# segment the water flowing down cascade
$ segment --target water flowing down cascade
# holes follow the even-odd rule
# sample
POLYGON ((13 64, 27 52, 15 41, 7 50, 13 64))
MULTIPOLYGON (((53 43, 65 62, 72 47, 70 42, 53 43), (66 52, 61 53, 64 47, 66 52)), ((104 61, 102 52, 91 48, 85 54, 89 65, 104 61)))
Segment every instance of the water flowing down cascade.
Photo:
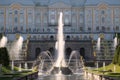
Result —
POLYGON ((65 60, 64 53, 65 41, 64 39, 63 28, 62 16, 63 17, 62 11, 60 14, 58 28, 57 41, 57 47, 56 45, 57 49, 57 52, 56 50, 57 53, 56 52, 57 55, 57 59, 55 65, 55 67, 67 67, 65 60))
POLYGON ((7 42, 7 40, 8 42, 7 37, 3 36, 0 41, 0 49, 2 47, 6 47, 7 42))

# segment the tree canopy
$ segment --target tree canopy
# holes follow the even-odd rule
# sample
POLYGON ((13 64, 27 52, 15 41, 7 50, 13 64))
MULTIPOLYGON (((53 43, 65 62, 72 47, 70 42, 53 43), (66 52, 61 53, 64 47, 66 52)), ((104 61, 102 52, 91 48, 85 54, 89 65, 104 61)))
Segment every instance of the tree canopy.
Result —
POLYGON ((7 49, 8 48, 2 47, 4 48, 0 48, 0 64, 1 64, 6 67, 9 66, 10 58, 9 60, 9 55, 7 49))

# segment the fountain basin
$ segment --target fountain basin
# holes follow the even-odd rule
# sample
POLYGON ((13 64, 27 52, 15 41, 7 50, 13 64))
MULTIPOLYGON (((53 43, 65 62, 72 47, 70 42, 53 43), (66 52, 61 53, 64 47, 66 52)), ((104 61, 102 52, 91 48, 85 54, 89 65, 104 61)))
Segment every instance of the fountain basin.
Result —
POLYGON ((74 73, 68 68, 70 67, 54 67, 52 71, 51 70, 51 74, 59 74, 60 70, 61 72, 61 74, 68 75, 70 75, 74 73))

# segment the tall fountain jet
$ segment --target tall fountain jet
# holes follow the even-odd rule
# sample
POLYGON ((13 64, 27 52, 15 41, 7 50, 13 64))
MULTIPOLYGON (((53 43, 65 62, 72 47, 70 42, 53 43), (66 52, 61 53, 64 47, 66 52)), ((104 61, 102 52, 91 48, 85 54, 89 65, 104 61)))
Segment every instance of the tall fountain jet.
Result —
POLYGON ((55 46, 56 48, 56 52, 57 56, 56 61, 53 67, 55 67, 52 69, 52 73, 54 74, 58 74, 61 73, 66 75, 71 74, 72 74, 72 72, 68 67, 65 61, 65 43, 63 29, 63 14, 61 11, 60 13, 58 25, 58 30, 57 37, 57 41, 55 46))
POLYGON ((57 56, 57 60, 55 64, 55 67, 67 67, 65 60, 64 51, 65 43, 63 31, 63 24, 62 20, 63 14, 61 11, 59 19, 59 23, 58 26, 59 24, 58 28, 57 41, 56 43, 57 47, 56 45, 57 49, 57 54, 56 52, 57 56))

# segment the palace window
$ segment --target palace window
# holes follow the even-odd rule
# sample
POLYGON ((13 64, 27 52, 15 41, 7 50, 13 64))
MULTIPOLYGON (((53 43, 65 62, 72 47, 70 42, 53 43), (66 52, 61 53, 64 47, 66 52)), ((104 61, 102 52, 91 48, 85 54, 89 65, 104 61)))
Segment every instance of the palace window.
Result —
POLYGON ((20 17, 20 24, 23 24, 24 22, 24 16, 22 14, 20 17))
POLYGON ((102 23, 104 23, 105 22, 105 18, 103 16, 102 18, 102 23))
POLYGON ((16 18, 14 19, 16 24, 18 21, 17 17, 14 17, 16 18))
POLYGON ((99 31, 99 26, 97 26, 96 29, 96 31, 99 31))
POLYGON ((17 26, 15 26, 13 30, 16 31, 18 30, 17 26))
POLYGON ((31 32, 31 28, 29 28, 28 31, 31 32))
POLYGON ((20 14, 24 14, 24 11, 20 11, 20 14))
POLYGON ((47 26, 47 12, 44 16, 44 26, 47 26))
POLYGON ((50 12, 49 10, 49 25, 51 26, 55 26, 56 24, 56 11, 55 10, 51 10, 50 12))
POLYGON ((89 39, 88 38, 85 34, 84 39, 85 40, 89 39))
POLYGON ((119 24, 119 18, 117 17, 115 17, 115 23, 118 24, 119 24))
POLYGON ((105 27, 103 25, 102 27, 102 31, 105 31, 105 27))
POLYGON ((101 14, 104 15, 105 13, 104 9, 103 11, 102 9, 101 14))
POLYGON ((22 32, 24 30, 22 25, 20 29, 22 32))
POLYGON ((52 34, 50 37, 50 40, 54 40, 54 36, 52 34))
POLYGON ((69 11, 65 11, 64 14, 64 25, 70 25, 70 17, 69 13, 71 13, 69 11))
POLYGON ((66 40, 70 40, 70 36, 68 34, 66 37, 66 40))
POLYGON ((107 27, 107 30, 110 31, 110 27, 107 27))
POLYGON ((3 15, 5 13, 1 11, 0 14, 3 15))
POLYGON ((83 14, 80 14, 80 17, 83 17, 83 14))
POLYGON ((37 12, 36 15, 39 16, 40 16, 40 12, 37 12))
POLYGON ((80 31, 83 31, 83 27, 80 27, 80 31))
POLYGON ((12 14, 12 12, 9 12, 9 14, 12 14))
POLYGON ((28 24, 32 24, 32 16, 30 15, 28 15, 28 24))
POLYGON ((1 27, 1 31, 5 30, 4 29, 4 27, 1 27))
POLYGON ((119 26, 116 26, 116 30, 118 31, 119 30, 119 26))
POLYGON ((91 27, 88 27, 88 31, 91 31, 91 27))
POLYGON ((17 9, 16 11, 15 9, 14 14, 16 14, 17 16, 18 13, 17 9))

